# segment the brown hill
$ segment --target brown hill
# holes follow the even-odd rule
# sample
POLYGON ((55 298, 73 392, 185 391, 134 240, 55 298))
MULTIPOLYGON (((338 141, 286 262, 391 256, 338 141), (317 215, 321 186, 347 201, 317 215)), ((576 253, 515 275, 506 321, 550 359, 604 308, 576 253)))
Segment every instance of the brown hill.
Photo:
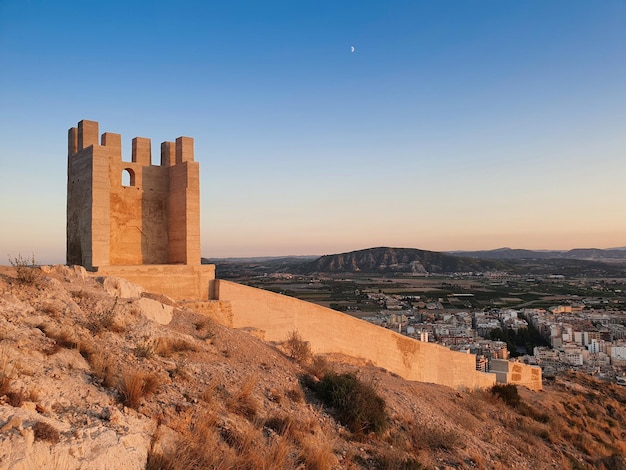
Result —
POLYGON ((503 270, 511 267, 502 261, 490 260, 481 260, 473 258, 465 258, 444 253, 408 248, 377 247, 345 253, 322 256, 318 259, 307 263, 303 263, 298 267, 299 272, 308 273, 318 272, 329 273, 376 273, 380 274, 401 273, 419 274, 432 273, 444 273, 497 270, 503 270))
POLYGON ((455 390, 438 385, 407 382, 379 368, 344 357, 311 358, 303 355, 297 363, 284 354, 285 345, 266 344, 247 331, 231 330, 168 299, 146 293, 120 279, 91 277, 80 268, 50 267, 29 283, 19 282, 12 268, 0 268, 0 467, 8 469, 56 468, 109 469, 299 468, 303 469, 500 468, 538 469, 551 468, 623 468, 626 449, 626 389, 579 374, 567 374, 546 385, 544 392, 535 393, 520 388, 521 403, 513 408, 488 391, 455 390), (379 434, 353 432, 339 422, 337 411, 324 405, 305 383, 314 382, 326 369, 357 374, 362 383, 373 387, 385 403, 387 427, 379 434))

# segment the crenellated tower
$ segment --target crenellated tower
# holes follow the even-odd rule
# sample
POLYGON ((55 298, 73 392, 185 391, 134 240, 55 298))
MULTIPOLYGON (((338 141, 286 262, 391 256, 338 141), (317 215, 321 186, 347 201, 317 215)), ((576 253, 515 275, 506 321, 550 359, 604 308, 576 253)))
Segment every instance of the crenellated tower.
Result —
POLYGON ((121 134, 105 133, 99 136, 98 122, 83 120, 68 131, 67 241, 67 264, 80 264, 89 270, 96 271, 104 267, 150 265, 200 265, 200 216, 199 163, 194 160, 194 140, 189 137, 178 137, 175 142, 161 143, 161 165, 151 165, 151 139, 137 137, 132 140, 132 158, 130 162, 122 161, 121 134))

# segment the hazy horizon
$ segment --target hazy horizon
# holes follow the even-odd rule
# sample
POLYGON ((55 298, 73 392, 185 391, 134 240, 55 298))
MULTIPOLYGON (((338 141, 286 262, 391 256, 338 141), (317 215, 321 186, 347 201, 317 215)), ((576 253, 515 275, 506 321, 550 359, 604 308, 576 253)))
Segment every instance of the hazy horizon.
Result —
POLYGON ((379 246, 411 247, 433 251, 484 250, 508 247, 539 250, 626 246, 626 34, 626 2, 615 0, 593 2, 578 0, 539 2, 464 1, 228 2, 112 2, 100 3, 0 1, 0 138, 0 215, 0 246, 6 254, 34 254, 43 262, 65 262, 67 130, 83 118, 100 122, 100 132, 122 133, 123 159, 130 159, 132 137, 151 137, 154 163, 160 143, 183 135, 195 138, 195 159, 200 162, 202 252, 205 257, 283 256, 296 253, 332 254, 379 246))
MULTIPOLYGON (((259 254, 239 255, 226 255, 222 256, 212 255, 207 256, 203 254, 200 256, 204 259, 235 259, 258 258, 307 257, 318 257, 351 252, 381 247, 401 249, 414 249, 446 253, 481 251, 489 251, 501 249, 516 249, 536 251, 568 251, 569 249, 531 249, 523 247, 500 247, 474 250, 470 249, 434 250, 412 246, 400 246, 379 245, 331 252, 317 253, 291 253, 269 254, 263 253, 259 254)), ((8 253, 5 262, 0 262, 0 265, 10 265, 9 261, 19 255, 30 260, 34 254, 37 263, 42 264, 65 264, 65 252, 61 256, 54 254, 41 256, 37 253, 32 251, 26 252, 12 252, 8 253)), ((618 247, 605 247, 588 246, 586 247, 576 247, 571 249, 581 249, 626 250, 626 246, 618 247)))

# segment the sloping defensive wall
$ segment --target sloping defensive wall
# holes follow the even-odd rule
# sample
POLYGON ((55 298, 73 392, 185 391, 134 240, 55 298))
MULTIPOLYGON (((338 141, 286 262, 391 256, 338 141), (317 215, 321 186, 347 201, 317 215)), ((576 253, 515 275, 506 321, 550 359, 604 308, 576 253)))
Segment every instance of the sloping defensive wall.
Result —
POLYGON ((262 331, 261 335, 265 341, 285 341, 291 331, 296 330, 304 340, 309 342, 313 353, 339 353, 371 361, 375 365, 386 369, 408 380, 434 383, 453 387, 484 388, 496 384, 496 375, 476 371, 475 356, 452 351, 442 346, 418 341, 339 312, 321 306, 278 294, 222 280, 216 280, 216 295, 219 300, 230 304, 230 313, 221 317, 227 326, 237 328, 252 327, 262 331))

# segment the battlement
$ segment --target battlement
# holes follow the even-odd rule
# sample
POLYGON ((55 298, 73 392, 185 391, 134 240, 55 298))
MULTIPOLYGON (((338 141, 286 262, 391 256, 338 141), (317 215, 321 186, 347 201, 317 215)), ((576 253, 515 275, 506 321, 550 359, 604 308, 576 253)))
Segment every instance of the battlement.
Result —
MULTIPOLYGON (((70 128, 68 132, 68 156, 70 157, 86 149, 99 146, 108 148, 111 158, 122 160, 121 147, 121 135, 107 132, 99 136, 99 123, 95 121, 81 120, 76 127, 70 128)), ((176 142, 161 142, 161 153, 160 166, 170 166, 181 163, 194 161, 194 142, 192 137, 177 137, 176 142)), ((144 166, 159 166, 152 164, 151 139, 142 137, 134 137, 132 141, 132 153, 131 162, 144 166)))
POLYGON ((67 264, 79 264, 94 270, 100 267, 133 265, 200 264, 199 165, 194 159, 194 140, 189 137, 179 137, 173 142, 163 142, 160 147, 161 152, 160 165, 152 164, 151 140, 143 137, 133 137, 131 161, 122 161, 122 140, 120 134, 106 132, 100 136, 98 122, 83 120, 68 130, 67 264))

